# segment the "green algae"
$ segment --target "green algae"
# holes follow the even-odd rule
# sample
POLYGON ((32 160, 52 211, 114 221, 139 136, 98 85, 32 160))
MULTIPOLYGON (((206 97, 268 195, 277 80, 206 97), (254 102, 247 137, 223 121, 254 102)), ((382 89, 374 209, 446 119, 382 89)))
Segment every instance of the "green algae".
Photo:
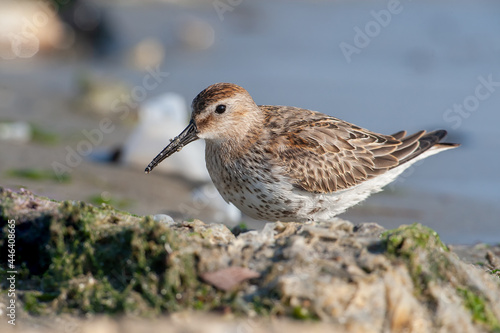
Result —
POLYGON ((307 307, 303 306, 294 306, 291 314, 293 318, 300 320, 309 321, 315 321, 319 320, 319 317, 312 311, 307 307))
POLYGON ((195 252, 180 251, 189 246, 189 239, 163 224, 154 222, 151 217, 140 218, 119 212, 106 205, 97 207, 81 202, 68 201, 54 205, 54 209, 29 216, 19 214, 12 192, 2 191, 0 195, 1 208, 0 223, 0 247, 2 266, 6 260, 7 234, 5 230, 8 219, 16 218, 16 264, 26 267, 26 276, 18 282, 19 294, 27 311, 33 314, 40 314, 55 309, 60 312, 152 315, 163 312, 169 312, 192 308, 208 310, 229 303, 234 296, 227 295, 205 284, 198 279, 196 267, 197 261, 195 252))
POLYGON ((11 169, 6 171, 6 176, 16 178, 26 179, 30 180, 39 181, 43 181, 47 180, 52 181, 58 181, 68 183, 71 181, 71 177, 67 174, 61 175, 57 175, 53 170, 36 168, 27 168, 23 169, 11 169))
POLYGON ((93 195, 88 198, 88 201, 93 204, 98 206, 103 205, 103 204, 122 209, 124 209, 130 206, 131 202, 128 200, 122 199, 118 199, 110 196, 104 193, 99 194, 93 195))
POLYGON ((457 288, 457 292, 462 298, 465 306, 470 312, 474 321, 478 322, 485 325, 488 329, 494 332, 500 332, 500 322, 494 315, 490 309, 485 299, 472 291, 467 288, 461 287, 457 288))
POLYGON ((440 239, 438 234, 434 230, 417 223, 415 223, 409 226, 402 226, 396 229, 385 231, 381 236, 386 244, 386 249, 387 253, 395 255, 401 255, 407 257, 411 257, 419 247, 421 249, 438 247, 446 251, 450 251, 440 239))
POLYGON ((61 140, 59 135, 54 132, 48 131, 42 128, 35 124, 30 124, 31 126, 31 132, 32 136, 31 141, 35 143, 47 145, 54 145, 60 142, 61 140))
MULTIPOLYGON (((420 297, 431 304, 435 301, 429 293, 429 283, 448 283, 450 275, 455 275, 449 257, 444 254, 450 250, 441 241, 437 233, 434 230, 416 223, 409 226, 402 226, 396 229, 384 232, 381 236, 386 249, 386 253, 391 257, 397 260, 403 260, 408 268, 414 285, 416 295, 420 297)), ((490 306, 485 298, 474 293, 471 288, 463 281, 456 281, 457 286, 456 291, 457 295, 463 299, 464 306, 470 311, 473 321, 484 325, 489 331, 500 332, 500 323, 491 310, 490 306)))
POLYGON ((444 245, 435 231, 422 225, 416 223, 408 226, 402 226, 396 229, 386 231, 381 235, 387 254, 391 257, 396 258, 405 262, 409 270, 412 279, 415 286, 415 290, 417 294, 425 294, 429 283, 437 279, 440 280, 446 279, 444 273, 449 265, 448 257, 444 254, 450 250, 444 245), (425 261, 421 260, 422 256, 425 257, 425 261))

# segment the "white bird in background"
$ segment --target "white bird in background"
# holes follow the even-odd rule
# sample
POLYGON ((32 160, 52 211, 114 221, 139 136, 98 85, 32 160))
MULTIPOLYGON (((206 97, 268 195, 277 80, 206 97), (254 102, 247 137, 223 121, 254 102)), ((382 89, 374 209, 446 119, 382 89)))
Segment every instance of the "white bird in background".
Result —
MULTIPOLYGON (((151 160, 164 146, 167 142, 183 129, 190 116, 190 111, 184 98, 176 93, 170 92, 152 98, 141 105, 138 116, 139 122, 124 144, 121 159, 122 163, 142 170, 145 162, 151 160)), ((186 147, 187 154, 175 154, 168 162, 157 167, 161 172, 181 175, 191 181, 207 183, 193 190, 192 199, 198 205, 202 203, 217 212, 213 215, 214 222, 225 222, 233 224, 241 222, 241 212, 234 206, 225 202, 213 185, 205 165, 204 155, 205 145, 201 140, 186 147)))
MULTIPOLYGON (((170 92, 155 97, 147 101, 140 107, 138 116, 139 122, 137 126, 127 140, 123 148, 123 157, 122 161, 127 165, 132 165, 142 169, 144 162, 150 159, 157 154, 158 149, 162 149, 166 142, 184 128, 189 116, 188 109, 185 99, 177 93, 170 92)), ((206 169, 204 159, 204 143, 200 142, 200 144, 193 145, 185 148, 190 151, 180 158, 173 158, 171 162, 160 166, 160 171, 168 173, 177 173, 181 174, 189 180, 193 181, 210 182, 210 177, 206 169)))

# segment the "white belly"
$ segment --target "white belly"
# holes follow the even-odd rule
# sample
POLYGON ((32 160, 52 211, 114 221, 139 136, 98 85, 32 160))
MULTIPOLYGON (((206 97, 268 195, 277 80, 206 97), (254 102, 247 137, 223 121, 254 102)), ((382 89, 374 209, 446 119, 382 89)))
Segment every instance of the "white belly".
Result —
POLYGON ((373 193, 380 191, 414 163, 444 149, 440 149, 431 149, 412 160, 385 173, 351 188, 328 194, 320 194, 307 192, 292 186, 290 182, 275 169, 271 171, 260 165, 244 164, 222 165, 221 161, 215 156, 206 155, 208 171, 218 191, 225 200, 232 203, 247 215, 253 218, 270 221, 293 222, 322 221, 329 221, 337 215, 342 213, 350 207, 364 200, 373 193))

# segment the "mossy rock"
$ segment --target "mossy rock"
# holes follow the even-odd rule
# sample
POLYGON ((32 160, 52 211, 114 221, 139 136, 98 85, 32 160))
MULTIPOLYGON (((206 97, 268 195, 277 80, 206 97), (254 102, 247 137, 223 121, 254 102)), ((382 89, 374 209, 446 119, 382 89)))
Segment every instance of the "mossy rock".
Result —
MULTIPOLYGON (((119 314, 150 317, 184 310, 219 311, 238 315, 283 316, 300 320, 329 322, 333 328, 355 331, 440 331, 484 332, 500 330, 500 278, 479 268, 463 262, 442 243, 435 231, 418 224, 387 231, 375 224, 354 225, 341 219, 319 224, 281 223, 267 224, 262 232, 244 231, 236 237, 222 224, 206 224, 198 220, 169 223, 159 223, 151 216, 141 217, 116 210, 105 204, 97 207, 81 202, 58 202, 36 196, 26 191, 16 193, 0 188, 0 273, 7 275, 8 221, 14 219, 16 227, 16 244, 17 292, 25 311, 38 316, 51 313, 96 314, 119 314)), ((0 303, 8 300, 6 279, 2 277, 0 303)))
POLYGON ((202 302, 204 310, 216 308, 227 298, 214 288, 199 282, 196 271, 196 251, 179 251, 190 247, 190 240, 186 233, 180 233, 167 225, 155 222, 151 217, 139 217, 115 210, 107 204, 97 207, 81 202, 56 202, 37 197, 27 192, 17 194, 3 189, 0 194, 1 209, 0 218, 1 237, 0 248, 2 267, 7 267, 7 222, 12 219, 16 220, 16 266, 23 277, 17 281, 18 296, 23 300, 28 311, 38 314, 54 310, 65 312, 118 314, 123 313, 149 315, 186 309, 202 302))

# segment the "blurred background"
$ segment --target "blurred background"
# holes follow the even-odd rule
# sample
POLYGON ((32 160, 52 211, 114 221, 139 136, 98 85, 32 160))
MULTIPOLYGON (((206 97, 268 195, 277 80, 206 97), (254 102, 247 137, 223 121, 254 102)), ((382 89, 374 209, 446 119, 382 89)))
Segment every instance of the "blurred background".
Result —
POLYGON ((388 228, 418 221, 438 231, 444 241, 449 243, 500 242, 500 142, 499 138, 500 104, 500 3, 496 1, 378 1, 174 0, 169 1, 1 0, 0 5, 0 185, 12 189, 27 188, 37 194, 60 200, 82 200, 96 204, 106 203, 139 215, 168 214, 175 218, 199 218, 207 222, 223 221, 233 226, 242 221, 252 228, 262 228, 265 223, 252 220, 224 204, 208 180, 204 162, 203 143, 193 144, 164 162, 161 168, 146 176, 143 167, 188 123, 190 101, 205 87, 216 82, 233 82, 246 88, 258 104, 290 105, 321 111, 377 132, 388 134, 404 129, 410 132, 443 128, 449 131, 448 142, 460 142, 462 147, 427 159, 411 168, 384 191, 348 211, 343 217, 353 222, 377 222, 388 228))

